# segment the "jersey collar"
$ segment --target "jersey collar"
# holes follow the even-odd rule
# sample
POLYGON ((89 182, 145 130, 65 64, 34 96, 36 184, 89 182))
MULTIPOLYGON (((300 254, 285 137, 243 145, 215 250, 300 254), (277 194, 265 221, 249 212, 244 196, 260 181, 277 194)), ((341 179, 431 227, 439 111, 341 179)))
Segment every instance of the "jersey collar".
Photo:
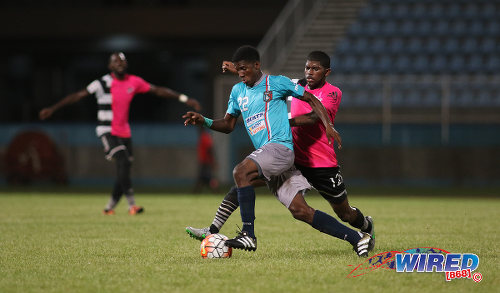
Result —
POLYGON ((254 88, 258 85, 264 80, 266 79, 267 75, 267 74, 262 73, 261 79, 260 77, 259 80, 256 81, 252 87, 247 86, 247 88, 254 88))
MULTIPOLYGON (((120 79, 118 79, 114 73, 112 71, 110 74, 113 79, 117 80, 121 80, 120 79)), ((129 74, 127 73, 125 73, 124 78, 122 80, 127 80, 129 76, 129 74)))

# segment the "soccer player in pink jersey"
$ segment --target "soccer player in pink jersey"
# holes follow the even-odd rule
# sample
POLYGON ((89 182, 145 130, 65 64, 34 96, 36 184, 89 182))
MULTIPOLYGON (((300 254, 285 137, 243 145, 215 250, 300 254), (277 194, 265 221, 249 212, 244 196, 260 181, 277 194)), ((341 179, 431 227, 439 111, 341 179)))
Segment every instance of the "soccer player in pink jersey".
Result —
POLYGON ((201 107, 198 101, 183 94, 178 93, 168 88, 152 85, 138 76, 127 73, 128 64, 125 55, 121 52, 116 52, 110 55, 108 67, 111 72, 92 82, 84 89, 68 95, 52 106, 42 109, 39 114, 40 119, 44 120, 50 117, 57 110, 67 105, 75 103, 88 96, 94 95, 97 100, 98 108, 97 117, 99 122, 95 132, 101 140, 103 145, 106 159, 115 161, 117 169, 117 176, 110 199, 103 211, 104 215, 115 215, 114 209, 123 194, 127 199, 129 207, 128 211, 132 216, 143 212, 144 208, 136 205, 130 176, 131 164, 133 159, 132 155, 131 132, 129 122, 129 115, 130 103, 136 94, 145 93, 150 93, 162 98, 177 99, 198 111, 201 107))
MULTIPOLYGON (((369 244, 369 251, 374 248, 375 242, 373 219, 369 216, 365 217, 359 209, 350 206, 347 197, 347 193, 340 170, 333 144, 329 143, 325 133, 325 128, 309 105, 297 99, 291 99, 291 116, 290 123, 292 127, 292 131, 295 154, 295 165, 314 188, 328 201, 339 218, 356 228, 371 235, 372 239, 369 244)), ((332 124, 333 124, 342 96, 340 89, 327 82, 326 78, 331 72, 329 55, 320 51, 313 51, 308 55, 305 67, 305 78, 297 81, 320 100, 326 109, 332 124)), ((195 239, 203 239, 206 235, 218 232, 231 214, 238 208, 238 202, 234 186, 227 194, 218 209, 210 227, 200 228, 187 227, 186 232, 195 239)), ((227 70, 234 72, 231 62, 224 61, 222 66, 223 72, 227 70)), ((341 141, 337 141, 339 148, 341 148, 341 141)))
MULTIPOLYGON (((324 127, 317 123, 318 119, 311 108, 296 99, 291 100, 291 117, 305 117, 298 126, 294 118, 291 119, 292 131, 295 153, 295 165, 309 181, 330 204, 335 212, 343 222, 347 222, 354 227, 371 234, 374 239, 373 219, 363 215, 359 209, 350 206, 347 197, 347 193, 340 170, 333 145, 329 144, 324 132, 324 127)), ((305 79, 298 82, 306 82, 306 89, 318 98, 326 108, 330 119, 333 124, 342 97, 342 93, 339 88, 327 82, 326 78, 331 72, 329 55, 320 51, 313 51, 308 55, 305 67, 305 79)))

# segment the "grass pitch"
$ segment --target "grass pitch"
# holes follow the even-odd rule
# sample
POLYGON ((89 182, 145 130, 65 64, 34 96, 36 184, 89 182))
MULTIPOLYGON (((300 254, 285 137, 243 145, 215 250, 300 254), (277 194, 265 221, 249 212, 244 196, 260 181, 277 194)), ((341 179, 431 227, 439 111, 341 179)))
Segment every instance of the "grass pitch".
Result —
MULTIPOLYGON (((379 269, 355 278, 345 278, 363 260, 357 257, 348 243, 318 232, 305 223, 296 221, 278 201, 259 189, 256 206, 256 232, 259 240, 257 252, 233 250, 233 257, 229 259, 203 260, 199 253, 199 242, 188 237, 184 230, 185 226, 203 227, 210 224, 223 196, 178 194, 138 194, 135 199, 145 207, 145 215, 131 216, 127 215, 125 202, 119 203, 116 216, 103 216, 100 212, 107 199, 107 194, 0 193, 0 292, 336 292, 496 292, 500 286, 498 223, 500 219, 500 197, 485 198, 419 195, 383 196, 371 196, 358 192, 350 192, 350 203, 375 219, 377 240, 375 253, 419 247, 435 247, 458 253, 475 253, 481 258, 477 271, 482 274, 483 280, 477 283, 469 279, 460 279, 446 282, 443 273, 397 273, 393 270, 379 269)), ((230 237, 235 236, 236 224, 240 225, 239 209, 220 232, 230 237)), ((332 214, 331 208, 320 196, 312 195, 306 198, 311 206, 332 214)))

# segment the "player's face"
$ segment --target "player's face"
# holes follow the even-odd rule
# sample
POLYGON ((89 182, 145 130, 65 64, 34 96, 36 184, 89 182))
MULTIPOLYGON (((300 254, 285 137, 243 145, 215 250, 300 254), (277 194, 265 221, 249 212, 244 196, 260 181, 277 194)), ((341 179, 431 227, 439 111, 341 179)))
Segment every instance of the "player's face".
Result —
POLYGON ((314 89, 323 86, 326 80, 326 75, 327 77, 330 73, 330 68, 326 68, 321 65, 319 61, 315 61, 307 60, 305 67, 305 77, 307 81, 307 85, 308 85, 310 89, 314 89))
POLYGON ((109 70, 118 75, 122 75, 125 74, 128 66, 128 64, 124 54, 122 53, 118 53, 120 54, 115 54, 111 55, 109 65, 109 70))
POLYGON ((248 86, 253 86, 260 76, 261 73, 260 68, 260 62, 239 61, 239 62, 234 63, 235 67, 237 71, 238 75, 243 83, 244 83, 248 86))

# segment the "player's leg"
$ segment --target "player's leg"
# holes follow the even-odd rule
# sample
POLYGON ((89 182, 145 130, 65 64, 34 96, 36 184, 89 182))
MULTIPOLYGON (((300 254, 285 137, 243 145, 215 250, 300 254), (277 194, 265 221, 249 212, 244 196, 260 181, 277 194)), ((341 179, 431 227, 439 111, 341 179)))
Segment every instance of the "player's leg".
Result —
POLYGON ((340 203, 331 201, 329 202, 335 212, 339 217, 342 221, 347 222, 352 226, 359 229, 363 232, 369 233, 374 237, 374 231, 373 219, 369 216, 365 217, 359 209, 355 207, 351 207, 346 196, 340 203))
POLYGON ((275 194, 283 205, 287 207, 295 219, 302 221, 307 223, 319 231, 348 242, 352 245, 354 249, 359 256, 367 256, 368 252, 368 245, 370 238, 368 234, 355 231, 344 225, 329 215, 319 210, 314 209, 308 205, 303 196, 311 187, 305 178, 301 175, 299 171, 293 168, 283 174, 278 178, 269 182, 275 186, 271 190, 278 190, 275 194))
POLYGON ((350 206, 348 201, 346 188, 339 167, 325 168, 309 168, 297 165, 297 167, 306 178, 319 192, 329 203, 334 211, 341 220, 348 223, 352 226, 359 229, 363 232, 373 234, 373 226, 371 217, 365 217, 361 211, 358 208, 350 206))
MULTIPOLYGON (((123 193, 121 189, 121 186, 117 178, 115 182, 112 192, 108 202, 103 212, 104 215, 111 215, 115 214, 114 209, 120 200, 123 193)), ((112 160, 111 150, 117 146, 117 141, 112 137, 110 133, 106 133, 99 137, 103 145, 103 149, 105 154, 105 158, 109 161, 113 161, 112 160)))
POLYGON ((113 215, 115 214, 114 209, 118 203, 121 198, 122 194, 123 194, 120 183, 116 179, 111 196, 104 210, 103 209, 103 214, 108 215, 113 215))
POLYGON ((352 226, 361 230, 362 232, 367 233, 371 236, 371 240, 369 243, 369 251, 373 250, 375 246, 375 235, 374 224, 373 220, 371 216, 367 216, 365 217, 359 209, 355 207, 351 207, 348 201, 346 192, 344 200, 340 202, 331 201, 329 202, 332 207, 337 215, 345 222, 349 222, 352 226))
MULTIPOLYGON (((219 233, 220 230, 225 223, 232 214, 239 206, 237 195, 237 186, 232 186, 217 209, 215 216, 212 223, 209 227, 202 228, 186 227, 186 232, 192 237, 199 240, 203 240, 206 236, 210 234, 219 233)), ((252 180, 252 186, 257 187, 266 185, 263 180, 257 178, 256 180, 252 180)))
POLYGON ((298 192, 295 196, 288 208, 295 219, 308 223, 314 228, 322 232, 337 238, 347 241, 355 246, 364 235, 344 225, 331 216, 319 210, 315 210, 307 204, 301 192, 298 192))
POLYGON ((112 158, 115 162, 117 173, 117 180, 120 186, 122 192, 125 196, 127 200, 129 208, 129 214, 133 215, 141 213, 144 211, 143 207, 137 206, 135 202, 134 192, 132 187, 131 176, 131 167, 133 158, 132 153, 132 148, 131 139, 117 137, 111 135, 110 140, 112 147, 109 152, 108 157, 112 158))
POLYGON ((199 240, 203 240, 207 235, 211 234, 218 233, 227 220, 233 212, 237 209, 239 205, 237 195, 237 187, 233 185, 222 201, 217 210, 212 223, 209 227, 202 228, 186 227, 186 232, 192 237, 199 240))
POLYGON ((243 224, 241 232, 234 238, 225 241, 225 245, 234 248, 255 251, 257 247, 257 240, 254 232, 255 210, 255 190, 251 184, 252 178, 258 177, 258 168, 255 162, 247 158, 234 168, 233 173, 233 177, 237 187, 236 189, 238 202, 239 202, 241 219, 243 224))
POLYGON ((250 182, 259 176, 257 164, 253 160, 246 158, 233 169, 233 177, 237 187, 236 189, 238 201, 240 206, 240 213, 243 224, 242 231, 247 233, 249 237, 255 238, 254 228, 255 214, 255 191, 250 182))
POLYGON ((293 165, 294 155, 293 150, 283 145, 275 143, 269 143, 254 151, 235 167, 233 174, 234 179, 237 186, 238 200, 240 207, 240 213, 242 218, 243 224, 242 232, 236 238, 226 241, 226 245, 237 249, 256 250, 256 239, 254 231, 255 209, 255 193, 252 182, 259 178, 267 181, 273 176, 280 174, 289 169, 293 165))

